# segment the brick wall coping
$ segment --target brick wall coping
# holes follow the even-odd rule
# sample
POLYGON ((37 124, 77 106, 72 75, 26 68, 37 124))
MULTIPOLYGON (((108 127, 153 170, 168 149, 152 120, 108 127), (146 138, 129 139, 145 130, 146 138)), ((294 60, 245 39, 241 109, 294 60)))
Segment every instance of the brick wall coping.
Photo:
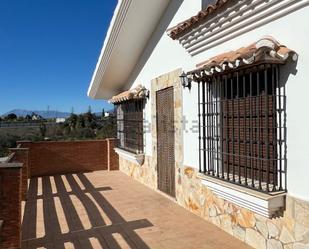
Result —
POLYGON ((0 169, 3 168, 21 168, 23 167, 23 163, 0 163, 0 169))
POLYGON ((41 143, 60 143, 77 142, 100 142, 110 140, 117 139, 115 138, 109 138, 105 139, 91 140, 67 140, 51 141, 32 141, 34 142, 30 141, 17 141, 17 144, 24 143, 38 144, 41 143))
POLYGON ((13 158, 15 156, 15 152, 11 152, 5 159, 4 161, 0 162, 1 163, 10 163, 10 162, 13 158))
POLYGON ((4 163, 8 161, 9 157, 1 157, 0 159, 0 163, 4 163))

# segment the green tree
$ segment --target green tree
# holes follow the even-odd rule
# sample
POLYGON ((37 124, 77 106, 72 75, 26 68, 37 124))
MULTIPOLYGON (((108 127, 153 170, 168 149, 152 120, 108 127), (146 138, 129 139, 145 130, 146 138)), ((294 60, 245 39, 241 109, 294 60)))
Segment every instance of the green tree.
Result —
POLYGON ((41 122, 40 125, 39 129, 40 127, 40 133, 42 138, 45 138, 47 129, 46 126, 47 125, 43 122, 41 122))
POLYGON ((117 135, 117 128, 116 121, 115 117, 111 116, 112 117, 107 117, 101 127, 98 129, 97 134, 97 138, 102 139, 111 138, 115 138, 117 135))
POLYGON ((90 112, 88 112, 84 114, 83 115, 85 122, 85 127, 90 128, 91 128, 93 121, 96 122, 97 120, 96 121, 96 116, 90 112))
POLYGON ((65 121, 64 126, 64 127, 69 129, 69 131, 71 131, 75 130, 77 125, 78 117, 77 115, 72 113, 70 117, 65 121))
POLYGON ((86 127, 87 128, 83 128, 75 130, 73 134, 74 134, 74 139, 91 139, 95 138, 96 134, 95 134, 94 130, 91 129, 86 127))
POLYGON ((77 128, 85 128, 85 119, 83 115, 79 115, 77 119, 77 128))
POLYGON ((12 148, 16 147, 16 141, 20 140, 21 138, 21 137, 16 135, 10 134, 0 134, 0 157, 5 156, 8 154, 8 148, 12 148))
POLYGON ((13 113, 11 113, 6 116, 6 120, 11 121, 13 121, 17 119, 17 115, 13 113))

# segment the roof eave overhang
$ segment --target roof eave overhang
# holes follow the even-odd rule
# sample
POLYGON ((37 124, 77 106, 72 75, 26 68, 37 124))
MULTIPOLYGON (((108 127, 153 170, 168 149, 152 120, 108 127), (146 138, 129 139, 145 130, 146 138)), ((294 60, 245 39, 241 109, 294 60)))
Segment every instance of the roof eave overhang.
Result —
POLYGON ((144 49, 152 34, 156 28, 170 1, 163 0, 151 1, 129 0, 119 0, 109 27, 96 67, 91 80, 87 95, 92 98, 97 99, 108 99, 119 92, 127 83, 128 79, 144 50, 144 49))

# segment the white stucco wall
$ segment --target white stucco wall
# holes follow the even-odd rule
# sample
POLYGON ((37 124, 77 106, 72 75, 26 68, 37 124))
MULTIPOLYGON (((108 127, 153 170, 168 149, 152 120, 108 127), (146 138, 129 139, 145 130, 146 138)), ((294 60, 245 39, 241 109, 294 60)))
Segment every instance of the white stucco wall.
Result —
MULTIPOLYGON (((137 77, 134 81, 133 87, 138 84, 142 84, 151 90, 151 80, 170 71, 181 68, 185 71, 193 70, 196 64, 218 54, 247 45, 256 41, 266 35, 272 36, 290 48, 295 50, 299 55, 296 75, 290 75, 286 85, 287 105, 287 130, 288 148, 287 152, 288 162, 288 190, 290 194, 309 201, 309 183, 308 179, 309 175, 309 127, 309 116, 306 109, 309 105, 309 100, 308 96, 309 88, 309 46, 307 45, 309 36, 309 25, 307 25, 309 18, 309 8, 305 7, 282 18, 244 34, 217 46, 196 56, 191 57, 177 41, 174 41, 164 33, 154 50, 137 77)), ((198 168, 198 134, 188 130, 184 132, 184 165, 186 165, 198 168)), ((193 85, 191 92, 186 88, 183 93, 183 114, 188 122, 187 127, 191 127, 197 119, 197 87, 193 85)), ((199 1, 185 0, 182 4, 171 22, 168 26, 170 27, 197 13, 201 6, 199 1)), ((147 156, 152 154, 152 148, 151 133, 149 132, 145 135, 146 151, 147 156)), ((145 110, 147 123, 151 123, 151 110, 150 99, 147 104, 145 110)))

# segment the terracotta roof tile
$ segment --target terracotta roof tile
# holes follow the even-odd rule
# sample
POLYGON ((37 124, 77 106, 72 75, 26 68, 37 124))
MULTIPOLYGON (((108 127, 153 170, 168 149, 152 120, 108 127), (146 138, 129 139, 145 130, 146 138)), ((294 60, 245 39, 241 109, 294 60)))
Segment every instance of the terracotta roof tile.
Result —
POLYGON ((232 0, 217 0, 213 5, 209 5, 206 9, 199 11, 197 14, 173 27, 168 30, 169 36, 173 39, 178 39, 180 36, 189 31, 196 25, 203 23, 208 18, 210 14, 215 12, 219 9, 225 4, 232 0))
POLYGON ((197 69, 189 73, 194 74, 194 73, 203 71, 208 75, 210 75, 228 70, 242 66, 255 63, 267 61, 274 63, 283 63, 289 58, 295 61, 299 58, 296 52, 279 43, 278 41, 273 38, 268 36, 263 38, 252 44, 248 46, 240 48, 236 50, 227 52, 213 57, 201 63, 197 64, 197 69))
POLYGON ((119 94, 112 97, 113 98, 109 100, 110 103, 117 104, 122 102, 131 100, 136 99, 142 99, 147 97, 149 93, 149 91, 144 87, 140 85, 137 86, 137 87, 127 91, 125 91, 119 94))

